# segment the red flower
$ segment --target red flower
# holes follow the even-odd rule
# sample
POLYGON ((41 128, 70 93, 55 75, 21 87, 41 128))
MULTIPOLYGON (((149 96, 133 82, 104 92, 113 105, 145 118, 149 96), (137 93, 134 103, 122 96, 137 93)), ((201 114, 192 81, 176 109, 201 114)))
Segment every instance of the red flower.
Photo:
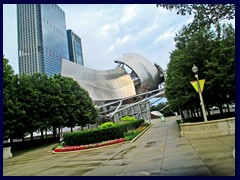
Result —
POLYGON ((70 151, 81 150, 90 148, 94 148, 103 146, 110 145, 123 142, 125 141, 124 138, 121 138, 117 139, 105 141, 98 143, 90 144, 86 145, 74 146, 65 146, 61 148, 56 148, 52 151, 57 152, 63 152, 70 151))

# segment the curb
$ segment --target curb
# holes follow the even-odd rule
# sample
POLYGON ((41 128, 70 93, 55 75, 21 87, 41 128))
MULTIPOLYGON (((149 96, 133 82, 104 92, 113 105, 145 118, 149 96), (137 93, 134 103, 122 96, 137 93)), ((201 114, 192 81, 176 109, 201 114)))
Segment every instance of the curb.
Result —
POLYGON ((233 156, 235 160, 235 146, 233 150, 233 156))
POLYGON ((125 141, 125 143, 130 143, 134 142, 144 133, 154 124, 150 124, 147 128, 143 130, 140 134, 130 141, 125 141))

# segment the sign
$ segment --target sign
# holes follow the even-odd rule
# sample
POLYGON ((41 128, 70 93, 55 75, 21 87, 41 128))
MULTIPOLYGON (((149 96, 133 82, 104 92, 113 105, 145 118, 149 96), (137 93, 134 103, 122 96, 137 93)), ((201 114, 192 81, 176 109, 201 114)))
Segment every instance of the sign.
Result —
MULTIPOLYGON (((201 92, 203 92, 204 85, 205 83, 205 79, 201 79, 203 80, 199 80, 200 88, 201 92)), ((193 86, 198 93, 198 84, 196 80, 192 81, 190 81, 193 86)))

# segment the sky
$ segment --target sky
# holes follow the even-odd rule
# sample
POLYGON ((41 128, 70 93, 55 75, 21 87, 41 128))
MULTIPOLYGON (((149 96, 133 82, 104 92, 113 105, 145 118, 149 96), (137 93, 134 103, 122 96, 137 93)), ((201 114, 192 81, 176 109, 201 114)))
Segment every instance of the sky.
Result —
MULTIPOLYGON (((137 53, 147 58, 153 63, 158 63, 165 71, 170 60, 169 55, 175 48, 174 38, 176 33, 182 29, 183 25, 186 25, 192 21, 192 16, 186 16, 176 15, 176 11, 169 11, 155 5, 156 4, 58 4, 61 9, 65 12, 66 23, 67 29, 72 29, 82 40, 84 64, 87 67, 99 70, 115 69, 117 65, 114 61, 125 53, 137 53)), ((3 4, 3 53, 8 60, 9 58, 9 63, 13 68, 16 74, 19 72, 18 67, 17 40, 17 29, 16 4, 3 4)))

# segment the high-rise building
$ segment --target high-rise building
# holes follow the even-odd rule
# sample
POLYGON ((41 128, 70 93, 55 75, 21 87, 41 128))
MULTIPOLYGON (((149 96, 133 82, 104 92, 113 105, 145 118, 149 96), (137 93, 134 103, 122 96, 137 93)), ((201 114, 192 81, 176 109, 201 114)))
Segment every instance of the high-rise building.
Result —
POLYGON ((74 62, 78 64, 84 65, 82 49, 81 38, 74 33, 70 28, 69 30, 67 30, 68 47, 69 53, 69 57, 70 61, 74 62))
POLYGON ((55 4, 17 4, 17 16, 18 38, 18 45, 19 67, 19 74, 27 74, 42 73, 53 76, 51 75, 57 74, 61 72, 61 64, 62 58, 69 59, 66 28, 65 13, 60 7, 55 4))

